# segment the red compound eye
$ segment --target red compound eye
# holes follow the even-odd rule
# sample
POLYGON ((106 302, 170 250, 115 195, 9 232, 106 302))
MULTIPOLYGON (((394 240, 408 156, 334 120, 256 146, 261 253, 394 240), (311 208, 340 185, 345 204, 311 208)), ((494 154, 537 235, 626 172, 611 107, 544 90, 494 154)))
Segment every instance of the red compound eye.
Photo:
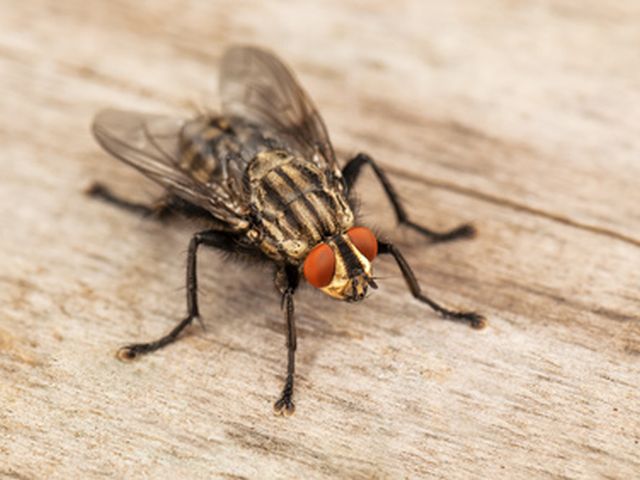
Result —
POLYGON ((354 227, 349 229, 347 233, 351 241, 360 252, 371 262, 376 256, 378 251, 378 243, 376 238, 372 231, 365 227, 354 227))
POLYGON ((336 259, 333 250, 325 243, 321 243, 314 248, 307 256, 304 262, 303 270, 306 280, 312 285, 317 288, 322 288, 330 283, 334 275, 336 259))

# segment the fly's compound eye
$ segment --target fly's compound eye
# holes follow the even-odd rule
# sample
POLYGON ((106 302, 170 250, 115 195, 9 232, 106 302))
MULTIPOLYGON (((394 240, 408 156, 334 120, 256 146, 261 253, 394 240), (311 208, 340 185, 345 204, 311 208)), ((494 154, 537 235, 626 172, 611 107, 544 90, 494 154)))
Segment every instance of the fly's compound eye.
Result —
POLYGON ((349 238, 356 248, 371 262, 376 256, 378 252, 378 243, 376 238, 372 231, 365 227, 353 227, 346 232, 349 238))
POLYGON ((321 288, 326 286, 332 281, 334 274, 336 261, 334 253, 330 246, 325 243, 321 243, 312 250, 307 256, 304 262, 303 270, 306 280, 312 285, 317 288, 321 288))

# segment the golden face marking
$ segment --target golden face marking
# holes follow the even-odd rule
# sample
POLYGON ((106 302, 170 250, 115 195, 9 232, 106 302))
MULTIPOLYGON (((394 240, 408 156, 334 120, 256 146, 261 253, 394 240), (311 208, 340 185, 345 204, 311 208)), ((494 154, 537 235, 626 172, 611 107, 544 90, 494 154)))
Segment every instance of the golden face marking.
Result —
POLYGON ((327 242, 334 252, 335 258, 335 269, 333 277, 329 284, 320 288, 326 294, 341 300, 355 301, 363 299, 365 295, 372 278, 372 267, 371 263, 353 244, 348 235, 344 234, 336 241, 331 241, 327 242), (344 242, 344 246, 348 248, 355 257, 356 262, 349 261, 338 246, 339 241, 344 242), (356 263, 356 265, 348 265, 348 263, 356 263))

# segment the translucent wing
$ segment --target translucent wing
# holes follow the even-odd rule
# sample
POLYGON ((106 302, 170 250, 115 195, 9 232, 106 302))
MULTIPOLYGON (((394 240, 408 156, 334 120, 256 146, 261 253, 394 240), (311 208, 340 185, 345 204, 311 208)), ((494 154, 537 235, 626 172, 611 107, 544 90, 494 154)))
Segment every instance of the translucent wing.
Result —
POLYGON ((335 155, 325 126, 310 98, 299 84, 291 72, 279 59, 269 52, 253 47, 234 47, 227 51, 222 60, 220 83, 223 114, 232 121, 234 117, 239 117, 266 129, 298 150, 308 158, 319 163, 321 168, 337 169, 335 155))
POLYGON ((200 179, 191 171, 180 166, 180 149, 182 134, 185 128, 190 125, 189 121, 164 116, 109 109, 102 111, 95 117, 92 128, 95 137, 102 147, 112 155, 140 171, 146 176, 169 190, 173 194, 210 212, 218 220, 234 231, 248 227, 246 218, 249 209, 240 196, 223 182, 212 179, 200 179))

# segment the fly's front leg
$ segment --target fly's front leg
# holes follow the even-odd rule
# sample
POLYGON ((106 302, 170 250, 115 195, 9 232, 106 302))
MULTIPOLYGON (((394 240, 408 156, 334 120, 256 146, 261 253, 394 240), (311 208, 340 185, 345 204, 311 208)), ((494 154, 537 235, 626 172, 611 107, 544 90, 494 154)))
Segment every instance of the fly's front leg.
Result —
POLYGON ((400 252, 399 249, 392 244, 379 241, 378 244, 380 254, 389 254, 393 256, 400 269, 407 284, 413 296, 420 301, 429 305, 430 307, 444 318, 469 323, 473 328, 480 329, 485 327, 486 323, 486 319, 479 313, 450 310, 440 305, 422 293, 421 288, 412 270, 407 262, 400 252))
POLYGON ((285 312, 286 330, 287 362, 287 369, 285 381, 281 396, 274 404, 274 412, 279 415, 291 416, 295 410, 295 406, 292 400, 294 387, 295 359, 295 353, 297 345, 297 339, 294 312, 294 305, 293 296, 299 283, 299 274, 296 267, 287 266, 277 274, 276 283, 279 280, 284 281, 281 305, 285 312))
POLYGON ((122 360, 131 360, 135 358, 139 355, 149 353, 159 349, 175 341, 183 330, 196 319, 199 320, 199 313, 197 293, 197 253, 199 245, 205 245, 219 248, 225 250, 233 250, 235 244, 234 237, 225 232, 221 232, 210 230, 196 233, 192 238, 189 245, 187 263, 186 283, 187 297, 187 307, 188 313, 186 317, 182 320, 166 335, 152 342, 131 344, 119 349, 117 356, 122 360))
POLYGON ((360 153, 347 163, 342 172, 348 191, 350 190, 361 172, 362 167, 367 164, 370 165, 378 179, 382 185, 387 196, 392 205, 398 222, 411 228, 429 238, 434 242, 444 242, 464 238, 470 238, 474 236, 476 232, 474 227, 469 224, 463 224, 451 230, 443 232, 437 232, 415 223, 408 219, 408 215, 401 203, 398 195, 384 172, 375 162, 371 157, 363 153, 360 153))

